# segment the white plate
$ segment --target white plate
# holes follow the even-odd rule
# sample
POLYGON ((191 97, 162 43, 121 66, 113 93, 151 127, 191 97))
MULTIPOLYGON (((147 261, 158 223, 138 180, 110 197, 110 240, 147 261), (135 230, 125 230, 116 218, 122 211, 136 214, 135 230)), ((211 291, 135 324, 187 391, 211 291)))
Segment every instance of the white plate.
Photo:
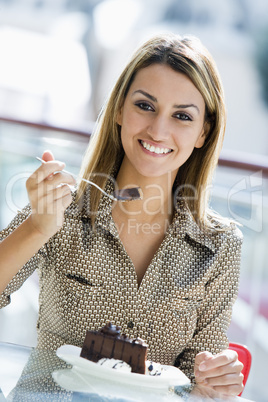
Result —
POLYGON ((168 391, 169 387, 185 385, 190 383, 189 379, 178 369, 172 366, 163 366, 163 370, 161 376, 151 376, 128 372, 124 372, 110 368, 104 367, 88 360, 80 357, 81 348, 69 345, 65 345, 58 349, 57 352, 58 357, 74 367, 70 369, 58 370, 53 373, 54 380, 62 387, 70 391, 91 392, 98 392, 99 386, 107 383, 107 387, 118 388, 126 385, 146 389, 163 390, 168 391))

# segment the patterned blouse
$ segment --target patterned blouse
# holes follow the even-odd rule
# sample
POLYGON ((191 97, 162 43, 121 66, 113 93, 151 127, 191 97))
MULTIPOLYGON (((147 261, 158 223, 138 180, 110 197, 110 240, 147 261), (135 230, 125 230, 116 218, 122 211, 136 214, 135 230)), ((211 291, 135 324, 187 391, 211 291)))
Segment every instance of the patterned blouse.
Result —
MULTIPOLYGON (((96 217, 94 231, 91 226, 89 209, 90 189, 89 187, 79 205, 75 201, 66 209, 64 225, 25 265, 12 280, 0 297, 0 308, 10 303, 10 294, 17 290, 36 268, 40 278, 39 315, 37 324, 38 338, 38 348, 55 350, 64 344, 82 345, 87 329, 97 330, 110 321, 120 326, 122 332, 133 338, 139 337, 145 340, 148 345, 148 359, 165 364, 176 364, 188 377, 193 378, 193 367, 195 355, 200 351, 206 350, 217 353, 228 347, 226 332, 231 320, 231 311, 238 292, 239 273, 242 235, 233 223, 225 230, 203 232, 194 221, 183 203, 178 204, 171 224, 168 228, 164 240, 150 263, 140 285, 138 284, 134 266, 121 241, 112 218, 112 201, 106 196, 102 197, 96 217)), ((4 238, 16 228, 31 212, 27 205, 14 219, 8 227, 0 233, 0 239, 4 238)), ((112 184, 108 184, 105 190, 112 191, 112 184)))

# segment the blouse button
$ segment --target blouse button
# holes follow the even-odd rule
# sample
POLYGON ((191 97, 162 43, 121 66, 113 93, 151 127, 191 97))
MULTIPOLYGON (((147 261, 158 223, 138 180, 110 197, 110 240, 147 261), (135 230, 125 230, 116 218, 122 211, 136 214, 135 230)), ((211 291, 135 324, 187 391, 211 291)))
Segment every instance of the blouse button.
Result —
POLYGON ((134 324, 131 320, 129 323, 128 321, 127 327, 131 329, 133 329, 134 325, 134 324))

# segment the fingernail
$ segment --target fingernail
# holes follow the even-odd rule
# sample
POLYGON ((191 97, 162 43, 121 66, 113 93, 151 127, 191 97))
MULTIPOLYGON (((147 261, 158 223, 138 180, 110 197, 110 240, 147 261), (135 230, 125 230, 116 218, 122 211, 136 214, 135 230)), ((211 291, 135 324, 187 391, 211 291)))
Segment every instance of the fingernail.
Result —
POLYGON ((205 363, 201 363, 199 366, 199 370, 203 371, 206 370, 206 364, 205 363))

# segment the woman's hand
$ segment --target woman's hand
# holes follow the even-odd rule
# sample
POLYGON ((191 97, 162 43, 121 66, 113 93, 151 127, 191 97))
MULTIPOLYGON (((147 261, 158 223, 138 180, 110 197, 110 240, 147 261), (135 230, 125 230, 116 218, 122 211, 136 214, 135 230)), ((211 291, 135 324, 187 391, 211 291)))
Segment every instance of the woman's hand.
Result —
POLYGON ((197 384, 211 388, 216 391, 223 394, 235 396, 241 393, 243 389, 243 375, 241 372, 244 365, 238 360, 238 356, 235 351, 227 349, 217 355, 213 355, 209 352, 202 352, 196 355, 195 361, 194 372, 197 384))
POLYGON ((69 185, 75 185, 75 179, 70 175, 61 171, 66 167, 64 163, 54 160, 53 154, 46 150, 41 158, 45 161, 28 179, 26 185, 32 210, 31 221, 34 228, 45 237, 49 238, 59 230, 63 223, 65 209, 69 206, 72 201, 71 191, 69 185))

